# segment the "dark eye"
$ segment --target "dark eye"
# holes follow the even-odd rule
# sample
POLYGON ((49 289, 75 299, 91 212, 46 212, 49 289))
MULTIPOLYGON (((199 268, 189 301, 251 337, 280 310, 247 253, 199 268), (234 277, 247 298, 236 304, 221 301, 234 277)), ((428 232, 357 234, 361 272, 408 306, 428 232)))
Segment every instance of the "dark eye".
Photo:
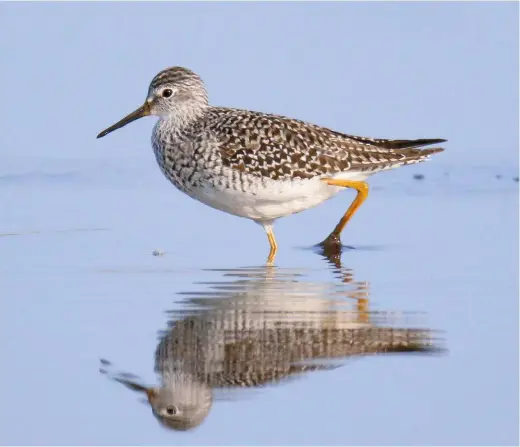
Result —
MULTIPOLYGON (((177 408, 173 406, 168 406, 166 409, 167 414, 170 415, 175 415, 177 412, 177 408)), ((163 94, 164 96, 164 93, 163 94)))
POLYGON ((168 98, 172 96, 173 92, 173 90, 171 89, 165 89, 162 91, 162 95, 164 98, 168 98))

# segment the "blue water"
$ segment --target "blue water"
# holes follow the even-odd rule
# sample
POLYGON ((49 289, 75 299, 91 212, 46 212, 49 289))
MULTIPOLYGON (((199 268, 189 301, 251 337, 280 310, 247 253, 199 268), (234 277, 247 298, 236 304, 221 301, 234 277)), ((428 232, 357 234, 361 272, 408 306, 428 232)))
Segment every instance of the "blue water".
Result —
POLYGON ((512 444, 517 437, 518 393, 518 185, 504 169, 502 179, 496 179, 493 171, 479 169, 451 170, 424 164, 425 180, 413 180, 413 167, 374 178, 372 195, 344 233, 344 242, 355 247, 343 253, 340 266, 330 263, 312 248, 334 224, 353 194, 346 192, 311 211, 282 220, 277 227, 280 250, 275 269, 299 274, 300 288, 311 282, 325 297, 346 279, 365 288, 370 311, 387 314, 406 324, 439 331, 446 354, 414 356, 403 355, 359 357, 332 371, 312 373, 296 381, 256 391, 231 401, 216 402, 204 424, 191 432, 173 433, 161 427, 138 395, 98 373, 100 358, 107 358, 122 370, 136 374, 149 384, 158 383, 152 368, 159 332, 167 329, 171 311, 181 310, 187 298, 212 296, 214 282, 229 284, 237 280, 225 270, 257 267, 261 269, 269 248, 262 229, 250 222, 214 211, 180 195, 158 179, 157 168, 42 162, 28 170, 0 176, 7 211, 2 219, 1 256, 2 310, 0 320, 3 362, 2 381, 5 385, 1 402, 2 442, 10 444, 168 444, 243 443, 268 444, 512 444), (36 404, 38 417, 26 415, 36 404), (153 256, 153 250, 162 250, 163 256, 153 256))

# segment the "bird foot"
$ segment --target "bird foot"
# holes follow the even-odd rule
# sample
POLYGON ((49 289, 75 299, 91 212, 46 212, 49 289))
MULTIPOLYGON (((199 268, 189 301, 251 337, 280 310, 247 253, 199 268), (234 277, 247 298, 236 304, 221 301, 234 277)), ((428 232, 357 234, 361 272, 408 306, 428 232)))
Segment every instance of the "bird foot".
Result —
POLYGON ((323 249, 331 252, 335 251, 337 252, 341 252, 342 245, 341 242, 340 235, 333 232, 328 236, 325 240, 318 244, 318 246, 322 247, 323 249))
POLYGON ((321 249, 323 257, 324 256, 337 267, 341 267, 341 260, 342 246, 340 238, 340 235, 333 232, 323 241, 316 246, 321 249))

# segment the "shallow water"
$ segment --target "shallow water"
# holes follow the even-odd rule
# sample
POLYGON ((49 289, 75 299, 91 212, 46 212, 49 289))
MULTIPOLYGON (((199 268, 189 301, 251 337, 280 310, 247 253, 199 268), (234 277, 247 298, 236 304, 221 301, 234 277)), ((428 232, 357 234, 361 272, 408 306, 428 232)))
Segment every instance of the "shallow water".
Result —
POLYGON ((0 355, 0 444, 127 444, 160 445, 183 444, 518 445, 518 185, 518 76, 518 2, 177 2, 5 2, 0 5, 0 41, 2 100, 0 111, 0 355), (253 223, 209 209, 179 193, 160 174, 148 142, 153 118, 142 119, 99 141, 94 136, 143 102, 150 79, 161 69, 178 64, 195 70, 207 83, 211 103, 291 116, 351 134, 387 138, 447 138, 446 150, 428 163, 379 174, 370 179, 371 195, 342 235, 347 248, 339 259, 326 259, 312 247, 329 233, 354 197, 351 190, 312 210, 278 221, 275 230, 280 249, 274 268, 264 268, 269 246, 261 228, 253 223), (155 418, 141 388, 160 386, 161 374, 154 373, 156 349, 162 336, 189 348, 173 331, 187 326, 188 340, 201 340, 196 351, 182 352, 180 365, 210 389, 213 397, 206 419, 195 429, 183 432, 167 431, 155 418), (380 327, 421 329, 442 352, 364 355, 373 342, 390 333, 380 327), (279 384, 218 389, 219 382, 257 384, 279 378, 279 384), (369 336, 351 326, 376 327, 369 336))
MULTIPOLYGON (((1 441, 7 444, 427 444, 505 444, 518 442, 518 183, 514 182, 515 171, 501 169, 502 179, 495 178, 496 171, 476 167, 463 169, 431 164, 374 177, 371 196, 344 233, 343 242, 353 248, 345 250, 339 260, 331 261, 311 247, 331 229, 353 196, 349 191, 315 209, 280 221, 275 228, 280 247, 275 268, 264 267, 268 246, 261 228, 247 221, 209 209, 175 191, 161 178, 155 166, 42 159, 29 166, 12 157, 6 161, 0 180, 6 212, 2 214, 0 243, 2 306, 0 318, 3 396, 0 401, 1 441), (353 321, 372 325, 431 330, 433 346, 445 349, 439 353, 340 356, 333 361, 337 368, 307 372, 276 385, 217 391, 207 418, 195 430, 177 432, 165 429, 155 419, 145 397, 112 380, 118 372, 135 374, 134 382, 156 387, 160 379, 154 372, 154 355, 159 339, 177 319, 209 314, 238 300, 243 306, 256 308, 255 317, 221 321, 242 322, 234 337, 249 329, 311 320, 321 328, 325 321, 343 321, 338 309, 325 309, 334 299, 353 321), (110 361, 108 377, 99 372, 101 358, 110 361), (422 181, 413 179, 415 171, 426 174, 422 181)), ((241 362, 257 371, 251 356, 241 362)))

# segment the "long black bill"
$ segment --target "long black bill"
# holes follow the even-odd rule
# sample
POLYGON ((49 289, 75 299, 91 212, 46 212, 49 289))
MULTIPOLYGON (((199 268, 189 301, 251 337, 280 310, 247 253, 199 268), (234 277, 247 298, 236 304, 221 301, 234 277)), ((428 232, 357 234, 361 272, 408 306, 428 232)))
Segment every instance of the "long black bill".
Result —
POLYGON ((101 138, 114 131, 142 117, 150 115, 150 105, 146 102, 145 104, 134 111, 113 125, 103 131, 97 135, 97 138, 101 138))

